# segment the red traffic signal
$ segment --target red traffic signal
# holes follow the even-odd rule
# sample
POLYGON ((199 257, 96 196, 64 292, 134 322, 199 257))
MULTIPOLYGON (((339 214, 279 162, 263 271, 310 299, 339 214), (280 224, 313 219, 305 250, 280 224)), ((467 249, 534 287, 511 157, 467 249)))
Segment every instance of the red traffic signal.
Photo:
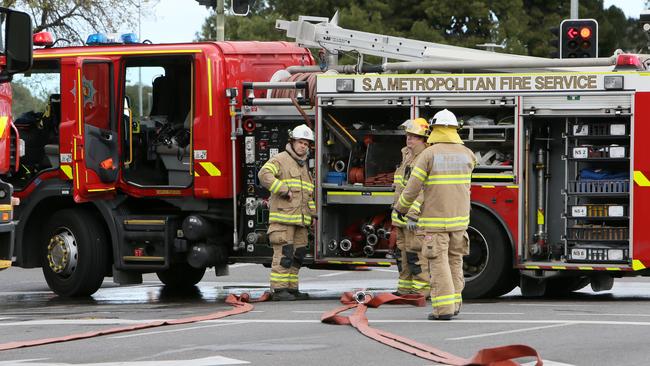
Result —
POLYGON ((598 57, 598 24, 596 20, 592 19, 568 19, 561 22, 560 27, 560 58, 583 58, 598 57))

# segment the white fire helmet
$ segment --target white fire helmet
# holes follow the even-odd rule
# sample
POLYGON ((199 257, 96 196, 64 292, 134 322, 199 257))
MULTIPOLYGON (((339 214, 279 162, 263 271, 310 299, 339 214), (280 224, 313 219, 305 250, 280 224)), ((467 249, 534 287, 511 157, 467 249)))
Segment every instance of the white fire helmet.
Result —
POLYGON ((430 124, 436 126, 448 126, 459 127, 458 122, 456 117, 454 113, 453 113, 447 109, 443 109, 435 114, 430 120, 430 124))
POLYGON ((291 131, 290 138, 293 139, 303 139, 308 140, 314 142, 314 133, 307 125, 303 124, 296 127, 291 131))

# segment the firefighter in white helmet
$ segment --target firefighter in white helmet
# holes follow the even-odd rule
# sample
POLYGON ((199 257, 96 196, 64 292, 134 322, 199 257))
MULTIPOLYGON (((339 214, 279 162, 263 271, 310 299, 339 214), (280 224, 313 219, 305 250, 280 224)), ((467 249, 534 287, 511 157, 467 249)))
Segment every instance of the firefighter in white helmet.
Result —
POLYGON ((273 255, 270 279, 270 285, 272 292, 272 299, 277 301, 303 299, 308 298, 308 294, 298 291, 298 272, 303 263, 306 253, 306 247, 308 239, 308 229, 311 225, 312 218, 315 214, 315 204, 313 200, 314 184, 308 166, 310 144, 314 142, 314 132, 304 124, 296 127, 290 132, 290 141, 286 146, 285 151, 272 157, 263 165, 258 174, 261 184, 271 192, 269 203, 270 207, 268 235, 273 248, 273 255))
MULTIPOLYGON (((391 216, 392 224, 396 230, 397 236, 395 257, 399 273, 397 290, 396 295, 401 295, 417 293, 427 296, 429 291, 429 281, 428 268, 422 268, 419 254, 421 250, 415 238, 416 223, 419 216, 423 193, 420 193, 407 214, 408 219, 399 216, 394 212, 391 216)), ((402 148, 402 160, 395 172, 393 186, 395 190, 393 204, 396 204, 411 174, 414 162, 419 155, 427 146, 426 142, 429 131, 429 125, 424 118, 410 119, 402 124, 406 133, 406 146, 402 148)))
POLYGON ((422 190, 424 195, 417 227, 416 239, 422 244, 422 255, 429 268, 431 289, 432 312, 429 316, 429 320, 449 320, 460 311, 462 300, 461 293, 464 286, 462 263, 463 256, 469 254, 469 241, 466 231, 470 218, 470 192, 471 174, 477 160, 471 150, 464 146, 457 132, 458 122, 455 115, 446 109, 436 113, 430 122, 432 128, 428 138, 429 147, 422 152, 416 162, 407 184, 394 208, 400 214, 406 214, 422 190))

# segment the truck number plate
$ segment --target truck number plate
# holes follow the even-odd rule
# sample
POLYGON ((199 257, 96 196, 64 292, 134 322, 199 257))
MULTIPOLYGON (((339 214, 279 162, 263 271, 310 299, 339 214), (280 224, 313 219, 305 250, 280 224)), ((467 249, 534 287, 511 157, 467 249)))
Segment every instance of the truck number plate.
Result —
POLYGON ((571 255, 572 259, 578 260, 582 260, 586 259, 587 255, 587 253, 586 249, 573 248, 571 251, 571 255))
POLYGON ((587 215, 587 207, 585 206, 572 206, 572 208, 571 215, 574 217, 586 217, 587 215))
POLYGON ((586 147, 578 147, 573 149, 573 158, 579 159, 583 159, 588 157, 588 148, 586 147))

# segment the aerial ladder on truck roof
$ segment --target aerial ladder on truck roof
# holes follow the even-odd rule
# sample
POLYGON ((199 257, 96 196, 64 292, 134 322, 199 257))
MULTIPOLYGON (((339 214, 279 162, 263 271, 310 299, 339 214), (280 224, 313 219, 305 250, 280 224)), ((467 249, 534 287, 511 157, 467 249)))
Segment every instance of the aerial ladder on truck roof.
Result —
MULTIPOLYGON (((462 47, 345 29, 338 26, 338 12, 331 20, 325 17, 302 16, 296 21, 276 20, 276 29, 285 30, 288 38, 294 38, 298 45, 309 48, 324 48, 328 55, 326 68, 348 73, 430 70, 439 72, 460 71, 494 71, 505 72, 526 69, 530 71, 578 71, 590 67, 589 71, 594 71, 594 67, 609 67, 616 65, 618 52, 611 57, 593 58, 553 59, 493 52, 462 47), (360 56, 357 65, 337 65, 338 52, 358 52, 360 56), (363 55, 383 57, 382 65, 364 65, 363 55), (397 60, 400 62, 388 62, 388 60, 397 60)), ((292 73, 323 71, 320 66, 309 66, 305 67, 292 67, 287 70, 292 73)))

